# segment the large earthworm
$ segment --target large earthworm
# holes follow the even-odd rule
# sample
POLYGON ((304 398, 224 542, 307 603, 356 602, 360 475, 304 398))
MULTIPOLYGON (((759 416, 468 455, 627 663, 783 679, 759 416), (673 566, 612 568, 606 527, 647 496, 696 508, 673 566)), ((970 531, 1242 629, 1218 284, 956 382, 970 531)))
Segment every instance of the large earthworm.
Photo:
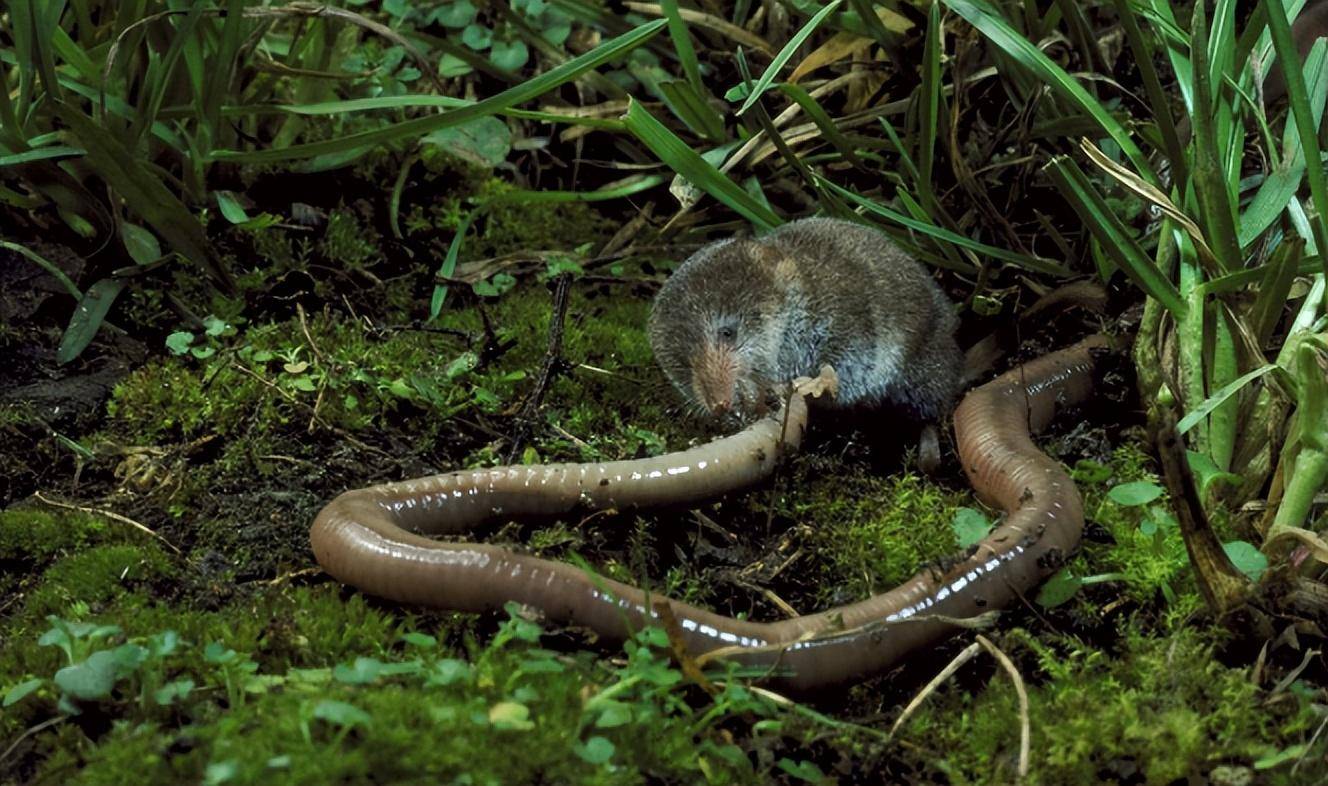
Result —
POLYGON ((344 492, 318 514, 310 535, 318 562, 333 577, 371 593, 400 602, 466 611, 491 610, 510 600, 538 608, 551 619, 583 625, 619 640, 659 616, 659 605, 666 602, 690 655, 711 654, 767 668, 770 680, 796 691, 843 682, 889 668, 921 647, 959 629, 955 622, 1003 607, 1037 585, 1077 547, 1083 524, 1081 500, 1073 483, 1057 463, 1033 446, 1029 433, 1046 427, 1057 406, 1084 401, 1091 392, 1092 349, 1106 344, 1097 336, 1027 363, 970 392, 955 411, 956 440, 962 464, 979 496, 1008 513, 1002 523, 968 551, 928 566, 904 584, 866 600, 814 614, 773 622, 738 620, 663 598, 563 563, 531 557, 494 545, 438 541, 422 536, 461 532, 485 521, 562 514, 579 509, 622 508, 697 501, 754 482, 769 472, 784 448, 798 445, 806 413, 800 396, 788 405, 787 432, 779 419, 771 416, 734 436, 659 458, 601 464, 570 464, 464 471, 344 492))

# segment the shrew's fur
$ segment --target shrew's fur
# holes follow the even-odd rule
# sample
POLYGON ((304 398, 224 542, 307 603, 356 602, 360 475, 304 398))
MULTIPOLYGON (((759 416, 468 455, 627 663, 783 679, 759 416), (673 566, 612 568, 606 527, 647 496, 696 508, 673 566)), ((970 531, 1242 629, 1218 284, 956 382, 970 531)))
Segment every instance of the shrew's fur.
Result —
POLYGON ((951 304, 922 266, 875 229, 843 220, 814 218, 791 222, 757 239, 731 239, 708 245, 686 260, 666 283, 655 300, 649 327, 650 341, 659 364, 683 395, 714 413, 747 417, 764 409, 766 392, 775 384, 815 375, 823 364, 833 365, 840 379, 836 406, 859 408, 888 404, 900 407, 919 420, 934 421, 950 412, 964 362, 954 336, 958 324, 951 304))

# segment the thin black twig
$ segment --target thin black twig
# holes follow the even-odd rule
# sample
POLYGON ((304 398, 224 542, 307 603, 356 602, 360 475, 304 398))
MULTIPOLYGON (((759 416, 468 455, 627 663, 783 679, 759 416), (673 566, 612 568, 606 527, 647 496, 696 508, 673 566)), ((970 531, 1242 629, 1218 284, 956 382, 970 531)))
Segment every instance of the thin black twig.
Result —
POLYGON ((555 280, 554 302, 549 326, 547 350, 536 385, 523 403, 506 461, 510 464, 515 462, 519 453, 528 437, 542 401, 554 379, 567 369, 568 365, 562 356, 562 344, 569 298, 571 278, 568 274, 562 274, 555 280))

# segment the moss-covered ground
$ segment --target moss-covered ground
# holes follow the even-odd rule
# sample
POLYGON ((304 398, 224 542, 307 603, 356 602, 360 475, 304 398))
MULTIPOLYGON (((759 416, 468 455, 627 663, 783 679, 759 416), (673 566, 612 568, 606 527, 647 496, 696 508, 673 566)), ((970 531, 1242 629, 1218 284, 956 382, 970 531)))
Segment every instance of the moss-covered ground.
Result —
MULTIPOLYGON (((545 625, 515 607, 501 618, 396 607, 340 586, 315 569, 306 529, 320 506, 343 489, 450 469, 504 463, 519 429, 529 436, 514 459, 525 462, 628 458, 678 448, 707 435, 707 424, 687 417, 653 364, 643 330, 660 260, 631 260, 573 283, 560 370, 531 423, 521 423, 522 404, 542 370, 552 308, 551 289, 538 271, 471 292, 456 284, 436 323, 415 322, 431 271, 390 280, 372 275, 386 256, 372 227, 351 209, 333 213, 320 241, 272 228, 240 242, 255 257, 241 266, 247 286, 269 288, 335 263, 339 275, 379 282, 349 310, 335 305, 255 309, 216 299, 206 328, 175 337, 117 383, 94 427, 66 435, 34 428, 30 411, 5 405, 6 463, 56 454, 56 479, 0 514, 0 783, 736 783, 803 782, 1012 783, 1019 758, 1020 699, 1006 672, 982 655, 930 696, 892 737, 888 732, 900 710, 973 636, 966 634, 890 674, 793 703, 719 670, 709 694, 672 665, 662 631, 646 631, 624 645, 545 625)), ((1066 438, 1061 451, 1085 491, 1090 536, 1058 588, 1006 615, 987 635, 1008 654, 1027 685, 1031 783, 1307 783, 1326 776, 1320 757, 1304 757, 1320 713, 1294 680, 1270 685, 1200 614, 1202 606, 1164 498, 1122 505, 1111 490, 1154 481, 1148 458, 1126 430, 1113 450, 1066 438)), ((929 561, 952 552, 993 514, 974 501, 957 471, 926 480, 907 461, 883 466, 862 449, 885 435, 861 431, 818 439, 768 486, 691 511, 643 512, 478 533, 558 559, 576 555, 605 573, 728 613, 766 618, 843 603, 892 586, 929 561)), ((542 246, 569 224, 592 237, 606 228, 594 213, 576 205, 523 224, 519 213, 500 213, 480 230, 476 254, 542 246)), ((456 221, 457 205, 445 202, 409 214, 419 226, 456 221)), ((146 294, 132 304, 146 314, 161 305, 146 294)), ((308 293, 328 298, 338 289, 310 285, 308 293)))

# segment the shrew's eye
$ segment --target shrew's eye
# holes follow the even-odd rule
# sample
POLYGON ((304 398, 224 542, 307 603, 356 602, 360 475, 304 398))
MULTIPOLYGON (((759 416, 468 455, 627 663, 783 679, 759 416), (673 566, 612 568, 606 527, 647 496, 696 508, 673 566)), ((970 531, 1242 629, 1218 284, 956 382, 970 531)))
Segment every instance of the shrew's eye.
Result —
POLYGON ((737 335, 737 331, 735 327, 730 325, 720 326, 717 332, 718 337, 722 340, 730 342, 736 340, 737 335))

